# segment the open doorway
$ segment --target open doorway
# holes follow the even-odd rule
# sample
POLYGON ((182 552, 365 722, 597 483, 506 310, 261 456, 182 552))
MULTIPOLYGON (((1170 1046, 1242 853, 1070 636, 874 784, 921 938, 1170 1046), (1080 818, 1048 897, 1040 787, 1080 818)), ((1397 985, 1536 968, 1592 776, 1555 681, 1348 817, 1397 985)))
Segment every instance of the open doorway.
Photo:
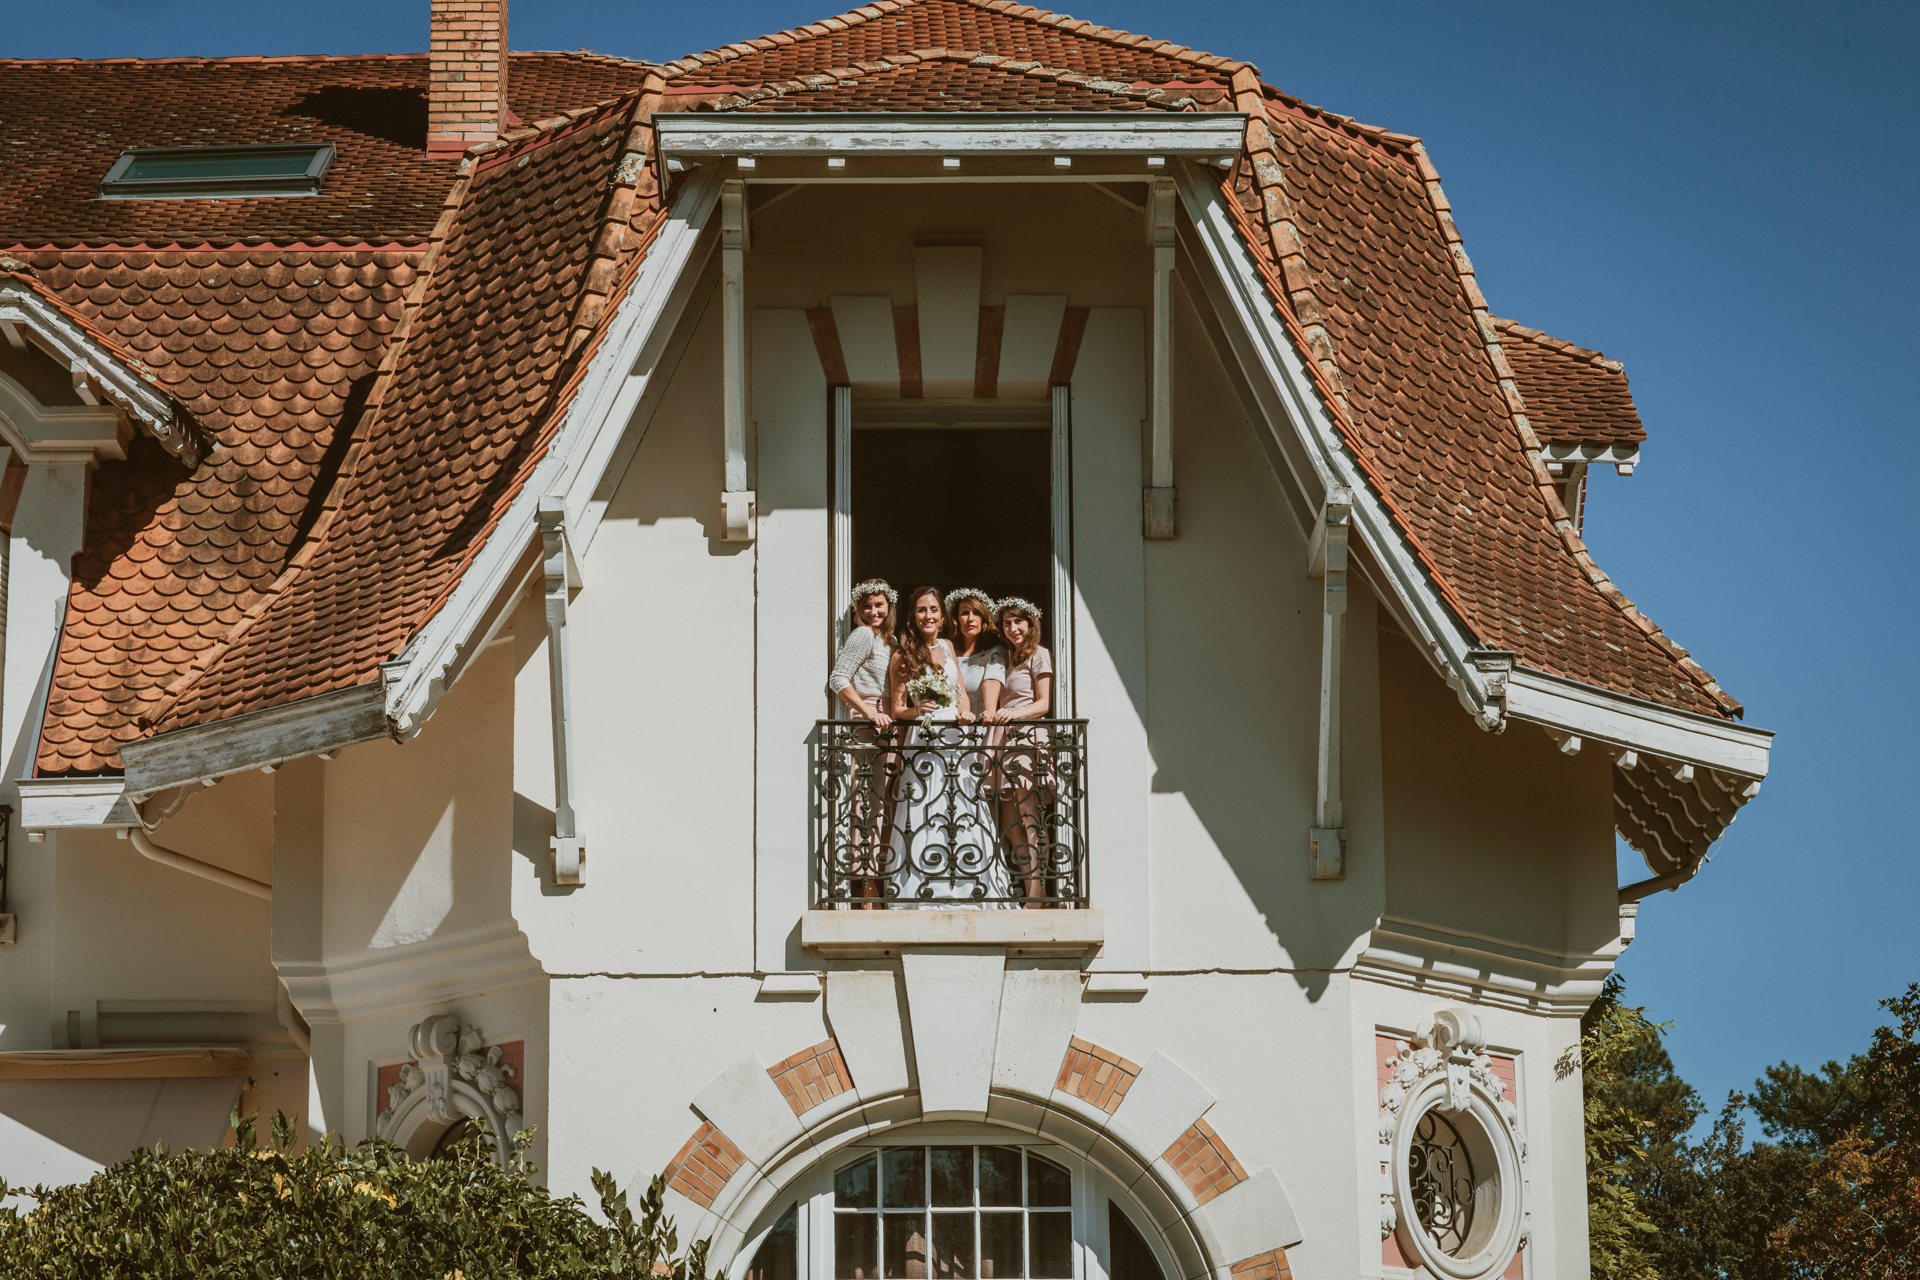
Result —
POLYGON ((972 586, 998 599, 1018 594, 1048 611, 1042 642, 1052 645, 1049 603, 1053 590, 1052 432, 1043 425, 931 426, 862 423, 856 418, 851 459, 852 575, 855 581, 884 577, 903 593, 927 583, 946 591, 972 586))

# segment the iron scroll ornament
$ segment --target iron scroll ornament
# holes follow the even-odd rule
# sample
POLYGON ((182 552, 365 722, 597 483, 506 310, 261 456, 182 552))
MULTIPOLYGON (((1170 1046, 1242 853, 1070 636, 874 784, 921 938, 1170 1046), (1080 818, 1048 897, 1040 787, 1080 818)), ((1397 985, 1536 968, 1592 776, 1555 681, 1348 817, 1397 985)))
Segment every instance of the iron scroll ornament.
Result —
POLYGON ((1475 1179, 1471 1153, 1458 1128, 1438 1110, 1429 1110, 1418 1118, 1409 1151, 1408 1179, 1414 1212, 1420 1227, 1444 1253, 1457 1256, 1471 1238, 1475 1208, 1475 1179))
POLYGON ((1519 1130, 1519 1116, 1485 1052, 1486 1037, 1474 1012, 1455 1006, 1437 1010, 1422 1019, 1409 1043, 1402 1043, 1380 1095, 1379 1135, 1387 1184, 1382 1190, 1381 1236, 1396 1238, 1406 1264, 1447 1280, 1476 1280, 1501 1274, 1528 1238, 1526 1147, 1519 1130))
POLYGON ((991 726, 943 721, 926 728, 911 722, 879 734, 866 721, 819 721, 810 746, 810 779, 815 906, 945 907, 1087 906, 1088 896, 1086 720, 1031 720, 991 726))

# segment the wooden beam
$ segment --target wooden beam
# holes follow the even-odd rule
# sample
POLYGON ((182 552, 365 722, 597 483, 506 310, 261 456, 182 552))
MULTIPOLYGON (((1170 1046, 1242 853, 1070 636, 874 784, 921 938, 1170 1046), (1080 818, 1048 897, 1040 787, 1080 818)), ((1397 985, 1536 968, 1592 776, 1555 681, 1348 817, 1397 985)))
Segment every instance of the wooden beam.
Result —
POLYGON ((1172 329, 1173 283, 1177 245, 1174 226, 1176 193, 1172 179, 1160 178, 1153 181, 1146 212, 1148 240, 1153 249, 1152 320, 1149 423, 1149 482, 1143 498, 1143 534, 1147 539, 1168 540, 1177 537, 1171 434, 1172 400, 1172 329))
POLYGON ((749 489, 746 450, 746 382, 744 280, 744 255, 750 241, 744 182, 733 180, 721 184, 722 238, 724 479, 721 541, 738 543, 753 541, 754 495, 749 489))
POLYGON ((1353 504, 1351 492, 1343 487, 1330 488, 1309 551, 1309 574, 1323 579, 1322 651, 1318 753, 1316 824, 1310 833, 1310 878, 1317 880, 1344 880, 1344 810, 1341 792, 1342 655, 1347 598, 1348 538, 1353 504))

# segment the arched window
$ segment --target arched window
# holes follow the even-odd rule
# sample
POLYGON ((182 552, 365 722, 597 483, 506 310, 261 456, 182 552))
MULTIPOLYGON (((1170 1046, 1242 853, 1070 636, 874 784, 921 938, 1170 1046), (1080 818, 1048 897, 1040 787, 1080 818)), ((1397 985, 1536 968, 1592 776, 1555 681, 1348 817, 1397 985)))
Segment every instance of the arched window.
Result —
POLYGON ((924 1126, 844 1149, 805 1175, 763 1217, 758 1240, 753 1242, 747 1280, 1164 1280, 1166 1264, 1136 1223, 1146 1221, 1120 1187, 1072 1152, 1032 1137, 986 1127, 924 1126))

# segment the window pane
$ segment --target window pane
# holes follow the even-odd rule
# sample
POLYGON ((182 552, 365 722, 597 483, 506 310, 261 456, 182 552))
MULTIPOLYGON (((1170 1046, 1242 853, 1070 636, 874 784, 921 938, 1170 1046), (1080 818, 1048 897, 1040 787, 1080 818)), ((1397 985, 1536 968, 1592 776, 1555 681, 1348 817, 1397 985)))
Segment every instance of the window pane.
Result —
POLYGON ((835 1203, 837 1208, 877 1208, 875 1179, 876 1157, 870 1156, 837 1171, 835 1178, 835 1203))
POLYGON ((980 1204, 984 1206, 1018 1206, 1022 1203, 1020 1191, 1020 1149, 1011 1147, 982 1147, 979 1151, 980 1204))
POLYGON ((1165 1280, 1160 1267, 1150 1247, 1124 1211, 1115 1203, 1108 1201, 1110 1253, 1109 1280, 1165 1280))
POLYGON ((979 1280, 1006 1280, 1023 1275, 1022 1223, 1023 1215, 1016 1213, 988 1213, 980 1214, 980 1251, 979 1280))
POLYGON ((888 1149, 883 1154, 883 1206, 889 1208, 924 1207, 926 1203, 925 1170, 925 1148, 888 1149))
POLYGON ((878 1215, 856 1214, 835 1214, 835 1280, 878 1280, 877 1247, 878 1215))
POLYGON ((1030 1214, 1031 1256, 1030 1276, 1050 1280, 1066 1280, 1072 1276, 1071 1249, 1071 1214, 1062 1212, 1030 1214))
POLYGON ((935 1147, 931 1149, 932 1197, 934 1207, 973 1207, 972 1175, 972 1147, 935 1147))
POLYGON ((205 155, 142 156, 134 159, 121 180, 144 180, 148 179, 285 176, 304 175, 313 159, 313 151, 291 152, 282 150, 232 151, 221 149, 205 155))
POLYGON ((779 1220, 755 1254, 747 1273, 748 1280, 797 1280, 797 1205, 789 1208, 779 1220))
POLYGON ((1070 1176, 1065 1168, 1033 1153, 1029 1153, 1029 1205, 1035 1207, 1065 1207, 1070 1205, 1070 1176))
POLYGON ((937 1213, 932 1214, 934 1253, 937 1280, 975 1280, 974 1214, 970 1213, 937 1213))
POLYGON ((884 1259, 886 1280, 927 1280, 928 1270, 925 1213, 920 1213, 882 1214, 884 1225, 884 1259))

